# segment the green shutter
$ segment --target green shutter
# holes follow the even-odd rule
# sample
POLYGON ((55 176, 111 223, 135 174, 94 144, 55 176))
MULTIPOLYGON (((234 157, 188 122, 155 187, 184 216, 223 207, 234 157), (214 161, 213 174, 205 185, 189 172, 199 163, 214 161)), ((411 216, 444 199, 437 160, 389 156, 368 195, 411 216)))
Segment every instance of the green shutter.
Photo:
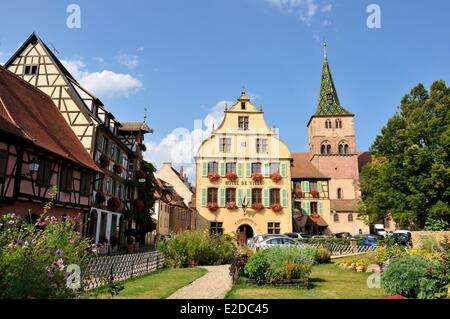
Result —
POLYGON ((322 182, 320 181, 317 182, 317 187, 319 192, 323 192, 322 182))
POLYGON ((237 204, 239 207, 242 205, 243 195, 242 197, 243 193, 242 195, 242 189, 238 189, 237 192, 237 204))
POLYGON ((281 173, 280 171, 280 173, 283 178, 286 178, 287 176, 287 167, 286 163, 281 163, 280 168, 281 173))
POLYGON ((202 194, 201 201, 201 206, 204 207, 206 206, 207 202, 207 190, 206 188, 202 188, 201 191, 201 196, 202 194))
POLYGON ((322 202, 318 202, 318 211, 321 216, 323 215, 323 204, 322 202))
POLYGON ((226 167, 225 162, 220 162, 219 165, 219 172, 220 176, 225 176, 225 169, 226 167))
POLYGON ((202 177, 206 177, 207 175, 207 163, 208 162, 204 161, 202 163, 202 177))
POLYGON ((305 192, 310 192, 310 185, 309 181, 305 181, 305 192))
MULTIPOLYGON (((311 206, 310 202, 306 202, 305 209, 306 207, 307 215, 309 215, 311 214, 311 206)), ((309 186, 309 183, 308 184, 309 186)))
POLYGON ((246 163, 246 177, 251 177, 251 163, 246 163))
POLYGON ((219 190, 220 194, 219 199, 219 207, 225 207, 225 199, 226 201, 225 194, 225 188, 220 188, 219 190))
POLYGON ((238 163, 237 164, 237 173, 238 177, 242 178, 243 176, 243 164, 245 164, 240 162, 238 163))
POLYGON ((252 191, 251 189, 247 189, 247 202, 246 200, 247 205, 251 206, 252 204, 251 198, 252 194, 251 196, 252 191))
POLYGON ((262 172, 264 177, 268 177, 269 176, 270 168, 269 164, 268 162, 264 162, 263 165, 262 172))
POLYGON ((264 189, 263 190, 263 203, 265 207, 270 207, 270 190, 266 188, 264 189))
POLYGON ((286 188, 285 190, 284 187, 281 191, 282 203, 283 208, 287 208, 288 206, 288 195, 287 197, 288 193, 286 188))

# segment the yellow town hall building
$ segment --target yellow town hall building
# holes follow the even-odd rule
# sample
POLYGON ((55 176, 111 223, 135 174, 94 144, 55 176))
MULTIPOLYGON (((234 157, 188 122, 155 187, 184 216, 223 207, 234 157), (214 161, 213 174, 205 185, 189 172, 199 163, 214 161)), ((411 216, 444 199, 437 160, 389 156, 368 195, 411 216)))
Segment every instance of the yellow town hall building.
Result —
POLYGON ((213 232, 230 234, 234 233, 238 235, 241 242, 258 233, 268 233, 281 234, 292 231, 291 186, 291 154, 286 144, 279 139, 275 130, 270 128, 264 118, 264 111, 252 104, 243 89, 242 94, 237 101, 230 109, 225 108, 225 116, 219 127, 213 131, 211 136, 203 142, 199 148, 196 158, 196 187, 197 191, 196 204, 199 215, 197 226, 209 228, 213 232))

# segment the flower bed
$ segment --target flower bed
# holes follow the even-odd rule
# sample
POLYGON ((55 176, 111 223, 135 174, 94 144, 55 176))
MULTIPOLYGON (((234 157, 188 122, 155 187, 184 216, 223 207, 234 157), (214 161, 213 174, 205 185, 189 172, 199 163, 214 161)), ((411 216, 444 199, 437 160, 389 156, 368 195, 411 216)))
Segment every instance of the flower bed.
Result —
POLYGON ((228 180, 233 181, 237 180, 238 177, 236 173, 226 173, 226 176, 225 176, 228 180))
POLYGON ((262 174, 258 173, 253 173, 252 175, 251 173, 251 178, 253 181, 257 181, 258 182, 262 181, 264 177, 263 176, 262 174))
POLYGON ((220 175, 215 173, 212 173, 208 174, 208 179, 212 182, 218 181, 220 179, 220 175))
POLYGON ((207 208, 211 211, 217 211, 219 207, 217 203, 207 203, 206 208, 207 208))
POLYGON ((255 211, 259 211, 264 210, 265 207, 264 206, 262 203, 253 203, 252 205, 252 209, 257 210, 255 211))

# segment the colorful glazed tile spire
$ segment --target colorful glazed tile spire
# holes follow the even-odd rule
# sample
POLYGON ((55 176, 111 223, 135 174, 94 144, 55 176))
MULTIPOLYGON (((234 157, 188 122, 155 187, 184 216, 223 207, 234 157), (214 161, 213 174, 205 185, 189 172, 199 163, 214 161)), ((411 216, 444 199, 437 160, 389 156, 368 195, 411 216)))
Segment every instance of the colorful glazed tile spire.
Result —
POLYGON ((334 83, 331 73, 327 55, 326 48, 327 44, 324 42, 324 60, 322 73, 321 86, 319 100, 317 110, 315 115, 335 115, 352 114, 344 109, 340 104, 336 89, 334 83))

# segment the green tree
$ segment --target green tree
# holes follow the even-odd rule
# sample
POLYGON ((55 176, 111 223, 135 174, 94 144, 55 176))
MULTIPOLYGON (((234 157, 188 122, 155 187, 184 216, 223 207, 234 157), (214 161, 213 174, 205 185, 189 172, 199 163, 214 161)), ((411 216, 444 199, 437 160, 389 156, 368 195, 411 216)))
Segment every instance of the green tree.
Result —
POLYGON ((421 83, 412 89, 410 93, 403 97, 399 110, 388 122, 376 139, 371 148, 374 161, 364 167, 361 182, 362 201, 359 208, 360 214, 368 218, 369 222, 390 216, 403 227, 424 228, 425 224, 437 220, 442 221, 448 225, 450 221, 450 208, 449 204, 450 194, 450 87, 447 87, 444 81, 436 81, 432 85, 429 93, 421 83))

